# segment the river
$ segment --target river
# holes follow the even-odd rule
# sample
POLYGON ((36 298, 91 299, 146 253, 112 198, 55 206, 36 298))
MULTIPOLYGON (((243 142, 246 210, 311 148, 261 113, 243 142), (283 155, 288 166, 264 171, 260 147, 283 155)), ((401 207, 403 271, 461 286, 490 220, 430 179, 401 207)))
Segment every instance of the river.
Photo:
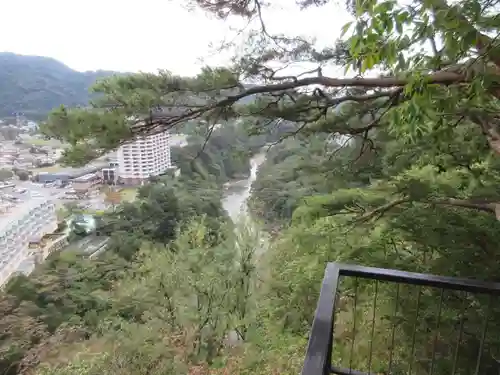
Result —
POLYGON ((247 214, 247 199, 249 198, 252 184, 256 178, 258 169, 265 159, 265 153, 259 153, 250 160, 251 167, 250 176, 246 179, 232 182, 227 185, 225 193, 224 192, 223 206, 233 221, 237 221, 241 216, 247 214))
MULTIPOLYGON (((231 182, 227 184, 222 203, 224 208, 228 213, 233 222, 237 222, 238 220, 242 219, 247 215, 248 211, 247 201, 250 195, 252 184, 256 179, 258 170, 260 166, 265 160, 265 153, 259 153, 253 157, 250 161, 251 168, 250 175, 247 179, 231 182)), ((242 342, 236 331, 230 331, 227 337, 227 344, 231 346, 237 345, 242 342)), ((265 250, 266 246, 262 244, 256 250, 256 254, 263 253, 265 250)))

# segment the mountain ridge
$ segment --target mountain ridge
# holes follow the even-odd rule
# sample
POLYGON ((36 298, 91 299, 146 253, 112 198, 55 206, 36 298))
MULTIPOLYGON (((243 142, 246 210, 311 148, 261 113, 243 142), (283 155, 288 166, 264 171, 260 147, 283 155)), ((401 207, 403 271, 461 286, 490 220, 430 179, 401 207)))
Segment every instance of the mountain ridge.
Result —
POLYGON ((97 79, 121 73, 103 70, 80 72, 75 70, 56 59, 48 57, 16 54, 11 52, 0 52, 0 117, 11 117, 16 113, 21 113, 32 119, 43 119, 51 109, 62 104, 69 106, 78 106, 87 105, 91 96, 89 92, 90 88, 97 79))
MULTIPOLYGON (((118 74, 128 74, 124 72, 101 70, 80 72, 69 67, 59 60, 49 57, 30 55, 23 55, 10 52, 0 52, 0 119, 13 119, 16 113, 21 114, 32 120, 45 120, 49 112, 54 108, 64 105, 69 107, 82 106, 87 106, 92 96, 89 90, 96 80, 118 74)), ((242 104, 248 104, 255 100, 256 95, 244 98, 238 101, 242 104)), ((245 85, 247 89, 254 85, 245 85)))

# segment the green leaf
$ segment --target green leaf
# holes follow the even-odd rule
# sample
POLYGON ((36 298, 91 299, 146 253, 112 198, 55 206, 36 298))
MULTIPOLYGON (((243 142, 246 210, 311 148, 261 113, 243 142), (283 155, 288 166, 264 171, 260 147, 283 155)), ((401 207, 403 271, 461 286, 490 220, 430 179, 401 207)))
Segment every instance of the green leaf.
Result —
POLYGON ((368 54, 365 59, 366 63, 365 65, 366 69, 372 69, 375 64, 375 60, 373 55, 372 54, 368 54))
POLYGON ((353 22, 351 22, 353 21, 349 22, 342 27, 341 33, 340 37, 343 37, 347 32, 351 26, 353 22))
POLYGON ((361 39, 358 35, 354 35, 350 40, 350 49, 352 54, 356 55, 356 52, 359 52, 360 47, 361 43, 361 39))
POLYGON ((401 53, 399 53, 398 56, 398 66, 400 70, 404 70, 406 67, 406 62, 403 54, 401 53))
POLYGON ((466 33, 466 34, 462 40, 461 45, 462 50, 466 50, 470 48, 475 46, 477 43, 477 38, 478 34, 476 30, 470 30, 470 31, 466 33))
POLYGON ((396 31, 400 34, 404 33, 403 32, 403 25, 396 17, 395 21, 395 25, 396 31))

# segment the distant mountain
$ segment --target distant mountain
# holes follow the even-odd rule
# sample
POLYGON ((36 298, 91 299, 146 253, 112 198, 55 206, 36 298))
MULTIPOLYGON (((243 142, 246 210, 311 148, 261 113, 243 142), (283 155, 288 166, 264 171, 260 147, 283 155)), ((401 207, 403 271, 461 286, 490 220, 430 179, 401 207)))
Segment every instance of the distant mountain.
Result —
POLYGON ((46 57, 18 55, 13 53, 7 53, 0 52, 0 117, 10 117, 17 111, 32 119, 44 118, 51 109, 62 104, 70 106, 85 105, 89 103, 89 88, 97 79, 115 74, 111 71, 79 72, 72 69, 57 60, 46 57))
MULTIPOLYGON (((19 55, 7 52, 0 52, 0 118, 14 118, 15 113, 21 113, 30 119, 43 120, 50 110, 63 104, 67 106, 84 106, 88 104, 90 98, 89 89, 97 79, 121 73, 110 71, 97 71, 79 72, 72 69, 55 59, 47 57, 19 55)), ((239 104, 248 104, 255 100, 255 96, 240 99, 239 104)), ((203 98, 197 98, 192 100, 198 104, 203 103, 203 98)), ((225 95, 237 94, 232 92, 225 95)))

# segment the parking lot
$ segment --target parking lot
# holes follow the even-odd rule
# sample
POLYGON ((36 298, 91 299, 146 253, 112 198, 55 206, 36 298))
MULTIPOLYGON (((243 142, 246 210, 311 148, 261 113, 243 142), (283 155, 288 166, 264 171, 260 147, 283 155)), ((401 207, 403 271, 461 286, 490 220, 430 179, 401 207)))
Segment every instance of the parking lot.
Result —
POLYGON ((62 207, 65 203, 73 201, 81 204, 90 210, 101 211, 108 209, 109 205, 105 201, 105 195, 98 192, 91 194, 88 198, 78 199, 74 199, 74 195, 70 193, 72 190, 71 186, 63 187, 63 188, 52 185, 37 183, 29 181, 17 181, 13 190, 19 192, 25 191, 22 194, 28 194, 34 197, 41 196, 46 196, 57 200, 58 205, 62 207))

